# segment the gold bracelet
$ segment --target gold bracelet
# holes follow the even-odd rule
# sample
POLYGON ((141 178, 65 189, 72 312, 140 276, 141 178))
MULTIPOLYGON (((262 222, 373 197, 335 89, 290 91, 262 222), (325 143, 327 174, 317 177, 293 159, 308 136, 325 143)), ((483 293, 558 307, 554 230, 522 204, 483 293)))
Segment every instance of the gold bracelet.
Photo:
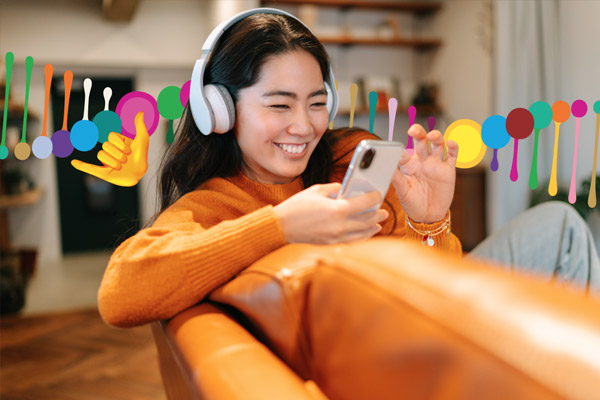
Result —
POLYGON ((435 244, 434 238, 433 237, 438 235, 446 231, 449 236, 451 224, 451 218, 450 211, 448 211, 447 216, 444 221, 440 226, 433 230, 429 231, 422 231, 417 229, 411 224, 410 220, 407 215, 405 216, 407 224, 410 228, 418 234, 422 236, 421 243, 426 244, 431 247, 435 244))

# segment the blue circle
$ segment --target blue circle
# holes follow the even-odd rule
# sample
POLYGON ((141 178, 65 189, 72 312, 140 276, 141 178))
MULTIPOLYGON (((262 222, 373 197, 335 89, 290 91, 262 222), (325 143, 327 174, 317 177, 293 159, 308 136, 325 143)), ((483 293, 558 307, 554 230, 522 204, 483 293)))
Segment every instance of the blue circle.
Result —
POLYGON ((80 151, 84 152, 93 149, 98 141, 98 128, 92 121, 86 120, 80 120, 73 125, 71 132, 70 138, 74 148, 80 151))
POLYGON ((0 159, 4 160, 5 159, 8 157, 9 151, 7 147, 5 146, 0 146, 0 159))
POLYGON ((485 120, 482 126, 481 131, 482 139, 485 145, 493 149, 499 149, 507 145, 510 140, 510 136, 507 131, 506 126, 506 118, 500 115, 492 115, 485 120))

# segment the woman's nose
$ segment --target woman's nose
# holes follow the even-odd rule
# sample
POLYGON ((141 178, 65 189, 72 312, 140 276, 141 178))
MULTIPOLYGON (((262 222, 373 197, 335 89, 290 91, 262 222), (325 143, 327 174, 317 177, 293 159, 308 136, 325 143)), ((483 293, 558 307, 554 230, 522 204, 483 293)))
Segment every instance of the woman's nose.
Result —
POLYGON ((290 134, 301 135, 308 135, 312 130, 312 125, 309 117, 308 110, 298 109, 294 114, 290 125, 288 129, 290 134))

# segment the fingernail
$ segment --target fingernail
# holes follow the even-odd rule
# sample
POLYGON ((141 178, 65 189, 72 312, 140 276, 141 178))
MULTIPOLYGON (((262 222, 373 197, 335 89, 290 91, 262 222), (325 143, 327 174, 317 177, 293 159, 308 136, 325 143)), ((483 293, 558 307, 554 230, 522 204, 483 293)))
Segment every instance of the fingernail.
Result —
POLYGON ((383 209, 382 208, 380 215, 381 213, 381 218, 380 220, 382 221, 388 218, 389 216, 389 212, 387 210, 383 209))

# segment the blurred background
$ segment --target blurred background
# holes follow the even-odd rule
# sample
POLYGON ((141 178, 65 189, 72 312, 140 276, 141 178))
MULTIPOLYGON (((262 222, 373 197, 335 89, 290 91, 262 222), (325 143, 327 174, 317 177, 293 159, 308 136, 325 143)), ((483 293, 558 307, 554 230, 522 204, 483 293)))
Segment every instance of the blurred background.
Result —
MULTIPOLYGON (((90 118, 104 108, 103 88, 110 85, 114 92, 109 107, 113 111, 120 97, 134 90, 146 92, 155 97, 167 86, 181 87, 188 79, 206 37, 220 21, 246 9, 262 6, 277 7, 299 16, 327 46, 338 83, 340 110, 333 126, 340 127, 350 124, 350 83, 359 85, 353 125, 368 128, 369 120, 367 96, 372 89, 380 94, 374 132, 384 139, 388 137, 387 99, 395 97, 399 104, 393 138, 407 143, 408 105, 417 105, 417 122, 426 126, 431 115, 442 132, 457 119, 470 119, 482 124, 489 115, 506 115, 516 107, 528 108, 534 101, 583 100, 589 105, 587 115, 581 119, 577 165, 578 209, 596 230, 597 210, 587 207, 587 191, 593 168, 596 115, 591 107, 600 97, 600 41, 592 32, 600 14, 600 0, 486 0, 390 1, 134 0, 0 0, 0 81, 6 81, 5 53, 14 52, 9 104, 4 103, 4 87, 0 90, 2 109, 8 108, 7 147, 14 146, 21 138, 26 88, 25 57, 32 56, 35 61, 30 83, 27 141, 31 143, 45 128, 49 135, 63 127, 64 71, 74 71, 67 128, 83 117, 83 79, 91 77, 90 118), (54 65, 47 120, 44 116, 44 65, 54 65)), ((162 118, 150 142, 148 173, 135 188, 120 188, 81 173, 70 166, 71 158, 95 162, 96 150, 84 153, 76 151, 66 158, 16 160, 11 150, 9 157, 1 162, 2 180, 0 211, 3 267, 17 268, 27 278, 26 293, 21 310, 24 314, 93 306, 103 270, 114 247, 139 229, 157 211, 156 173, 166 148, 167 119, 162 118)), ((518 159, 520 178, 514 183, 509 178, 514 141, 499 150, 500 169, 490 172, 491 148, 478 166, 459 171, 453 211, 453 227, 467 250, 544 196, 551 170, 554 135, 554 124, 542 130, 539 153, 539 190, 533 192, 528 185, 534 136, 520 141, 518 159)), ((560 195, 569 189, 573 162, 575 118, 571 118, 561 126, 557 169, 560 195)))

